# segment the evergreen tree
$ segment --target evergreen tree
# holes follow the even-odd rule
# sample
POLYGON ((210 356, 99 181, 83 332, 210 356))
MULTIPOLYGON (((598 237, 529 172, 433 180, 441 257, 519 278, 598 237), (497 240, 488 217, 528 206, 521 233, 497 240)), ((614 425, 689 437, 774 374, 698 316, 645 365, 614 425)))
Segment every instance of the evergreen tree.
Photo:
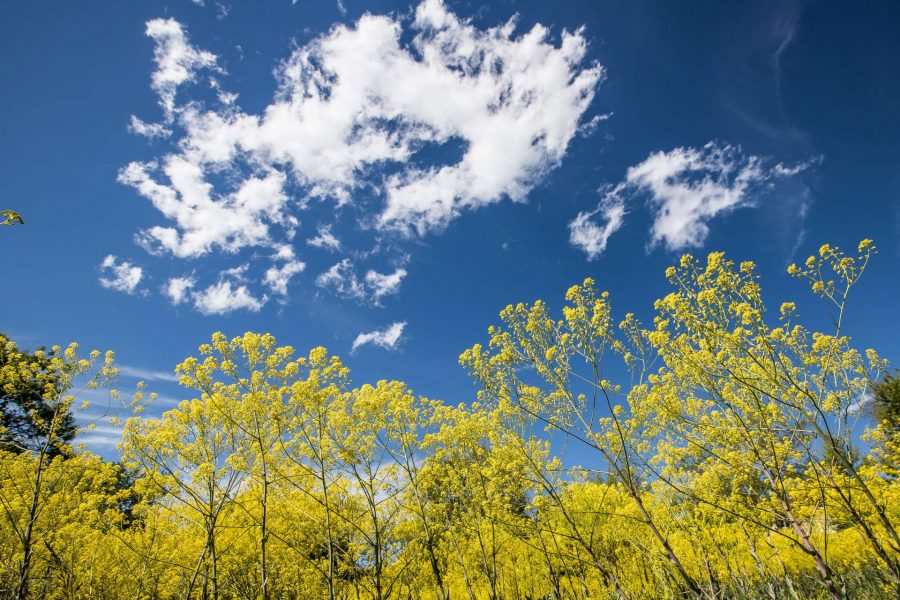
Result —
MULTIPOLYGON (((68 408, 63 415, 56 414, 60 408, 52 399, 60 397, 60 376, 49 368, 55 352, 41 349, 33 353, 20 351, 10 339, 0 333, 0 450, 16 453, 32 452, 46 444, 49 424, 54 423, 56 428, 53 435, 57 442, 68 443, 74 438, 76 431, 75 419, 68 408), (6 377, 12 371, 6 369, 15 353, 17 362, 21 360, 23 352, 31 373, 23 378, 18 370, 15 377, 6 377)), ((58 443, 51 445, 47 453, 51 456, 63 455, 63 447, 58 443)))

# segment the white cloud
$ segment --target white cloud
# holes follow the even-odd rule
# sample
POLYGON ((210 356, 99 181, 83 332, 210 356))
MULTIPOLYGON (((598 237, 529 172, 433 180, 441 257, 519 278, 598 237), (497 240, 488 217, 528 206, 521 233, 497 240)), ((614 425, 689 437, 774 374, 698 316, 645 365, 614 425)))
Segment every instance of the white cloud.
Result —
POLYGON ((217 59, 215 55, 206 51, 200 51, 190 44, 180 23, 172 19, 158 19, 149 20, 146 25, 146 35, 154 40, 155 45, 154 58, 157 67, 152 76, 152 86, 159 98, 159 102, 165 113, 167 121, 171 121, 175 112, 175 99, 178 87, 187 82, 194 81, 198 71, 205 68, 219 70, 216 64, 217 59))
POLYGON ((152 139, 158 137, 166 137, 171 135, 171 131, 164 123, 147 123, 132 114, 129 122, 128 129, 131 133, 152 139))
POLYGON ((863 410, 874 402, 874 396, 870 389, 866 389, 857 400, 849 404, 846 409, 848 414, 853 415, 859 415, 863 410))
POLYGON ((187 300, 196 282, 193 276, 187 277, 176 277, 170 278, 164 286, 162 291, 165 296, 169 298, 172 304, 176 306, 187 300))
POLYGON ((212 185, 204 180, 203 168, 179 156, 169 156, 160 170, 155 163, 131 163, 119 173, 119 181, 132 186, 152 202, 157 209, 176 223, 177 227, 153 227, 139 234, 138 239, 142 246, 152 252, 163 250, 182 258, 202 256, 216 247, 230 254, 246 246, 269 245, 270 224, 284 225, 292 231, 297 219, 283 212, 288 199, 283 192, 284 175, 273 169, 244 180, 238 189, 225 195, 215 196, 212 185), (161 170, 171 182, 168 186, 157 183, 150 175, 161 170))
POLYGON ((281 296, 287 296, 287 287, 292 277, 297 274, 302 272, 306 266, 304 262, 293 260, 288 260, 281 267, 273 266, 267 270, 264 277, 264 283, 275 293, 281 296))
POLYGON ((350 259, 343 259, 317 277, 315 283, 319 287, 332 289, 335 294, 342 297, 359 301, 372 300, 375 305, 379 305, 381 298, 387 295, 396 294, 407 271, 402 268, 398 268, 392 273, 381 273, 374 270, 369 270, 363 280, 359 279, 356 273, 355 267, 350 259))
POLYGON ((610 119, 613 115, 613 113, 605 113, 603 114, 596 115, 586 122, 579 126, 578 132, 581 137, 590 137, 597 131, 601 123, 610 119))
POLYGON ((606 194, 597 209, 592 212, 579 214, 569 225, 571 243, 586 252, 591 260, 604 252, 609 236, 623 225, 626 202, 633 197, 646 197, 653 216, 649 245, 664 244, 667 249, 674 250, 702 246, 709 232, 709 223, 712 219, 741 207, 752 206, 759 195, 770 191, 774 179, 792 177, 809 167, 814 161, 787 168, 781 163, 770 167, 768 159, 743 153, 739 146, 710 142, 701 148, 677 148, 668 152, 655 152, 642 162, 629 168, 623 181, 606 194), (590 218, 599 213, 605 221, 603 227, 594 223, 590 218))
POLYGON ((179 381, 179 377, 172 372, 168 372, 158 371, 125 365, 117 364, 117 368, 119 369, 120 375, 127 377, 148 381, 162 381, 175 382, 179 381))
POLYGON ((226 269, 220 272, 220 278, 231 278, 235 281, 240 282, 247 282, 247 273, 250 267, 249 263, 245 263, 238 266, 226 269))
POLYGON ((86 448, 92 449, 96 452, 102 452, 106 449, 115 449, 122 440, 123 427, 116 425, 98 424, 94 423, 92 427, 85 427, 79 430, 75 439, 75 443, 84 444, 86 448))
MULTIPOLYGON (((296 214, 317 198, 355 207, 362 226, 404 235, 439 230, 462 212, 507 199, 523 201, 531 189, 562 160, 602 77, 602 66, 585 61, 587 42, 582 32, 561 31, 557 37, 541 24, 517 33, 515 20, 484 30, 448 11, 441 0, 423 0, 410 21, 400 16, 363 15, 353 26, 339 25, 294 51, 275 70, 277 89, 270 103, 258 113, 245 111, 226 88, 215 54, 192 46, 182 25, 171 19, 149 20, 146 33, 155 41, 153 84, 165 117, 164 124, 148 124, 134 117, 130 129, 145 136, 172 134, 170 152, 153 161, 132 162, 120 171, 119 180, 151 202, 167 221, 138 233, 138 240, 149 252, 192 258, 214 253, 233 254, 246 247, 276 248, 292 238, 299 224, 296 214), (181 88, 200 79, 202 71, 210 72, 209 85, 218 101, 191 101, 181 88), (424 156, 443 156, 437 163, 423 163, 424 156)), ((309 244, 336 251, 341 245, 326 223, 309 244)))
POLYGON ((204 315, 220 315, 239 310, 247 310, 251 312, 258 312, 268 299, 265 295, 260 298, 255 297, 250 291, 246 285, 233 283, 226 279, 218 282, 201 291, 193 293, 194 307, 204 315))
POLYGON ((398 293, 403 278, 407 275, 407 271, 402 268, 398 268, 392 273, 379 273, 373 270, 369 270, 365 277, 365 281, 366 285, 371 291, 373 298, 377 301, 383 296, 398 293))
POLYGON ((664 243, 669 250, 701 246, 709 231, 707 222, 718 214, 749 204, 751 200, 747 193, 750 186, 760 183, 770 176, 763 168, 759 157, 743 155, 738 147, 710 142, 701 149, 677 148, 667 153, 659 152, 652 154, 643 162, 628 169, 626 178, 629 185, 649 193, 649 202, 655 214, 651 234, 651 244, 664 243))
POLYGON ((331 227, 326 225, 318 228, 318 235, 307 240, 307 244, 319 248, 340 251, 341 247, 341 243, 331 232, 331 227))
POLYGON ((442 142, 456 138, 467 144, 463 157, 454 164, 402 171, 388 180, 386 207, 379 220, 384 226, 414 227, 419 233, 444 226, 464 209, 488 205, 505 197, 523 201, 530 189, 561 160, 603 73, 599 65, 582 66, 587 44, 581 32, 563 32, 560 46, 548 42, 549 29, 539 24, 520 37, 514 37, 515 21, 482 32, 452 13, 439 0, 427 0, 418 6, 413 27, 419 31, 413 43, 423 60, 397 60, 394 67, 408 84, 400 86, 386 80, 373 81, 396 110, 423 126, 422 140, 442 142))
POLYGON ((391 350, 396 348, 406 325, 406 322, 396 322, 381 330, 377 330, 366 333, 360 333, 354 340, 352 344, 351 352, 355 352, 361 346, 368 344, 374 345, 391 350))
POLYGON ((100 266, 101 275, 99 279, 100 284, 104 287, 129 294, 134 294, 143 276, 143 269, 127 261, 118 262, 118 259, 113 255, 107 255, 102 262, 100 266))
POLYGON ((579 213, 575 219, 569 223, 570 241, 572 245, 584 251, 588 256, 588 260, 592 260, 598 257, 605 251, 609 237, 622 226, 626 212, 624 203, 612 198, 604 202, 594 211, 579 213), (601 227, 590 219, 598 213, 603 217, 604 223, 601 227))
POLYGON ((295 256, 293 248, 288 244, 277 245, 275 254, 273 255, 273 259, 280 260, 293 260, 295 256))
MULTIPOLYGON (((234 253, 248 246, 275 247, 276 253, 260 281, 275 293, 285 296, 289 279, 303 270, 302 263, 283 253, 300 222, 293 213, 305 207, 306 198, 329 197, 340 203, 351 203, 355 189, 373 184, 383 204, 375 221, 380 228, 424 232, 444 226, 461 211, 507 198, 522 200, 543 175, 561 160, 602 75, 600 65, 583 65, 586 41, 580 32, 562 32, 559 44, 550 41, 548 30, 540 25, 516 37, 514 21, 484 31, 450 13, 439 0, 425 0, 416 10, 410 45, 400 44, 402 21, 393 17, 365 15, 351 28, 338 24, 327 34, 296 50, 277 70, 278 94, 259 116, 243 112, 217 79, 209 81, 222 107, 213 110, 200 103, 175 101, 181 85, 195 81, 202 69, 223 73, 214 54, 191 45, 182 26, 171 18, 148 21, 147 34, 156 44, 152 85, 164 110, 165 124, 148 124, 133 116, 131 130, 151 137, 168 135, 176 124, 182 134, 173 152, 156 161, 131 163, 121 171, 118 180, 137 189, 172 223, 143 230, 137 239, 148 250, 190 259, 214 252, 234 253), (462 156, 434 166, 416 165, 416 153, 426 145, 460 144, 462 156), (369 177, 373 168, 393 162, 392 175, 376 184, 369 177), (303 200, 291 201, 285 190, 289 184, 302 191, 303 200)), ((221 280, 197 293, 193 277, 171 279, 163 290, 175 305, 193 297, 196 308, 207 313, 227 312, 232 305, 257 311, 263 303, 244 280, 221 280)), ((407 271, 397 268, 392 274, 369 271, 361 282, 347 259, 320 275, 316 283, 346 297, 376 301, 397 291, 407 271)), ((327 223, 307 243, 320 248, 339 251, 342 246, 327 223)))
POLYGON ((316 278, 315 283, 318 287, 327 288, 332 288, 337 295, 347 298, 360 300, 366 297, 366 293, 365 286, 361 283, 356 275, 353 265, 350 259, 343 259, 321 274, 316 278))

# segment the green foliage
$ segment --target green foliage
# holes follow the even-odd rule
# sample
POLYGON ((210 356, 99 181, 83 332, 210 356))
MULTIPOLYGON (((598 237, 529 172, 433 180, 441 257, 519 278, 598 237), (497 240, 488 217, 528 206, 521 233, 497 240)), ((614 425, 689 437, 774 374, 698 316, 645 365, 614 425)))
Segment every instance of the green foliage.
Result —
MULTIPOLYGON (((40 349, 35 353, 22 352, 7 338, 0 333, 0 369, 8 372, 3 378, 0 388, 0 450, 14 453, 33 452, 47 443, 51 425, 57 428, 52 433, 61 444, 69 444, 74 437, 76 431, 74 418, 70 410, 56 414, 61 408, 53 401, 60 396, 60 377, 51 370, 51 361, 54 353, 40 349), (25 361, 30 367, 23 377, 15 376, 11 372, 20 361, 25 361)), ((54 456, 63 454, 64 448, 53 443, 49 448, 49 455, 54 456)))
POLYGON ((877 381, 872 384, 872 392, 873 414, 876 421, 895 431, 900 431, 900 377, 886 373, 881 381, 877 381))

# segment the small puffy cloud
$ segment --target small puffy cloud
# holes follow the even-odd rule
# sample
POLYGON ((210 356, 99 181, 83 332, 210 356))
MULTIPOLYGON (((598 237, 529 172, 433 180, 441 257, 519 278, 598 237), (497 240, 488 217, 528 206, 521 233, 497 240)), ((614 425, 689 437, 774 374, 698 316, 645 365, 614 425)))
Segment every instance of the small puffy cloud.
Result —
POLYGON ((134 294, 143 276, 143 269, 127 261, 120 261, 113 255, 107 255, 102 262, 100 266, 101 275, 99 279, 100 284, 104 287, 129 294, 134 294))
POLYGON ((169 279, 163 287, 162 291, 163 295, 170 299, 171 303, 176 306, 188 300, 191 291, 196 283, 194 277, 190 276, 188 277, 174 277, 169 279))
POLYGON ((321 274, 316 278, 315 283, 318 287, 331 289, 339 296, 352 299, 361 300, 366 297, 366 292, 364 284, 360 282, 356 274, 355 269, 350 259, 343 259, 321 274))
POLYGON ((306 267, 305 263, 295 260, 287 260, 282 266, 273 266, 266 271, 263 281, 273 292, 281 296, 287 296, 287 287, 292 277, 297 274, 302 272, 306 267))
POLYGON ((273 259, 278 260, 293 260, 295 256, 294 252, 293 247, 288 244, 279 245, 275 248, 276 252, 273 256, 273 259))
POLYGON ((331 227, 326 225, 318 228, 318 235, 307 240, 307 244, 311 246, 323 249, 338 251, 342 248, 341 243, 331 232, 331 227))
POLYGON ((624 203, 613 198, 599 206, 594 211, 586 213, 579 213, 575 219, 569 223, 570 241, 572 245, 584 251, 587 255, 589 260, 595 259, 605 251, 609 237, 622 226, 626 212, 624 203), (598 225, 591 219, 599 213, 603 220, 602 226, 598 225))
MULTIPOLYGON (((250 290, 247 274, 250 265, 246 263, 241 265, 220 271, 216 283, 198 290, 197 281, 194 275, 170 278, 162 288, 162 294, 176 306, 190 301, 196 310, 205 315, 219 315, 241 310, 257 312, 269 301, 267 295, 257 296, 250 290)), ((292 270, 297 268, 292 261, 287 261, 280 271, 276 269, 270 276, 267 272, 266 284, 275 291, 279 291, 282 284, 285 288, 292 274, 292 270)), ((299 271, 306 265, 300 264, 299 271)))
POLYGON ((402 268, 398 268, 392 273, 380 273, 370 269, 365 276, 365 282, 373 297, 377 301, 383 296, 398 293, 403 278, 407 275, 407 271, 402 268))
POLYGON ((603 253, 610 236, 623 225, 626 204, 633 198, 644 197, 653 215, 649 245, 663 244, 669 251, 702 246, 709 232, 709 222, 714 218, 739 208, 754 205, 758 195, 769 193, 777 178, 793 177, 810 166, 814 160, 790 168, 780 164, 772 166, 770 161, 762 157, 745 154, 739 146, 710 142, 701 148, 676 148, 668 152, 655 152, 642 162, 629 168, 623 181, 606 193, 595 211, 579 214, 569 225, 571 243, 586 252, 590 260, 603 253), (599 214, 604 223, 600 226, 591 219, 599 214))
POLYGON ((205 315, 219 315, 228 313, 238 310, 247 310, 251 312, 258 312, 269 299, 265 296, 258 298, 253 295, 246 285, 223 279, 205 289, 192 294, 194 306, 198 311, 205 315))
POLYGON ((152 139, 159 137, 166 137, 171 135, 171 130, 165 124, 159 123, 147 123, 132 114, 128 127, 128 129, 131 133, 152 139))
POLYGON ((407 274, 406 269, 398 268, 391 273, 381 273, 374 270, 369 270, 361 281, 357 275, 355 267, 350 259, 343 259, 318 276, 315 283, 318 287, 330 289, 338 296, 359 301, 370 299, 375 305, 379 305, 380 301, 384 296, 396 294, 399 290, 402 281, 407 274))
POLYGON ((360 347, 367 344, 375 345, 390 350, 396 349, 407 322, 396 322, 383 329, 365 333, 360 333, 354 340, 352 344, 351 352, 355 352, 360 347))
POLYGON ((247 281, 247 273, 250 267, 250 263, 245 263, 238 266, 226 269, 220 272, 220 278, 231 278, 235 281, 243 283, 247 281))

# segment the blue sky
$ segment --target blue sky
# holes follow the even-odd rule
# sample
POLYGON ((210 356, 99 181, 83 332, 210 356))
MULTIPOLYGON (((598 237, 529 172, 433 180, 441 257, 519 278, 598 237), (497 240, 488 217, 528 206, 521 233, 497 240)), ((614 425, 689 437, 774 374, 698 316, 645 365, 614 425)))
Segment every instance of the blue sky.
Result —
MULTIPOLYGON (((900 288, 900 6, 889 3, 814 3, 496 2, 248 2, 175 1, 103 3, 5 2, 0 23, 0 115, 0 207, 19 210, 27 224, 0 231, 4 270, 0 329, 28 348, 77 340, 82 346, 114 349, 125 368, 120 388, 127 390, 141 377, 168 399, 185 398, 168 373, 213 332, 267 331, 301 351, 321 344, 345 358, 357 383, 402 378, 419 393, 455 403, 472 399, 474 386, 456 362, 460 351, 481 340, 505 304, 542 298, 559 307, 566 288, 590 275, 609 291, 618 310, 648 316, 653 300, 666 292, 662 272, 683 252, 720 251, 759 263, 770 303, 796 299, 812 323, 823 323, 824 311, 784 269, 826 242, 850 248, 867 236, 881 248, 849 311, 850 332, 861 346, 873 346, 894 363, 900 361, 896 301, 900 288)), ((103 428, 89 439, 92 448, 112 457, 114 432, 103 428)))

